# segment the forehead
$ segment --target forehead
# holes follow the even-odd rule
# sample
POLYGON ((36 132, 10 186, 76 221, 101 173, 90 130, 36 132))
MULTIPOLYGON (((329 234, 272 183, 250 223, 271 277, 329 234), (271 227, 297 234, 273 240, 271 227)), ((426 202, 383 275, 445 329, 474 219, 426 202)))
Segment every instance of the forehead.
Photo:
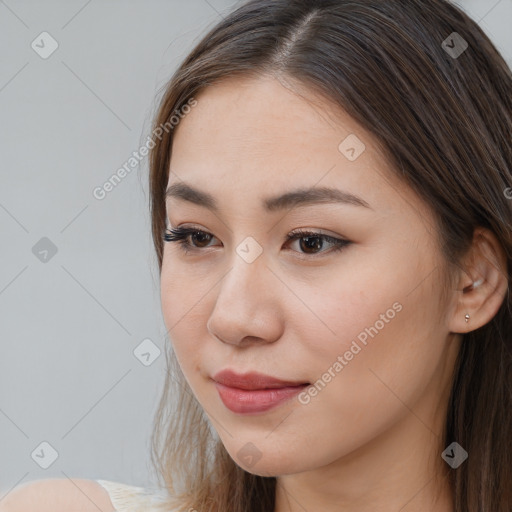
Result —
POLYGON ((347 114, 339 107, 305 88, 269 77, 259 78, 232 78, 205 88, 196 98, 198 104, 180 123, 175 132, 174 145, 187 146, 199 145, 210 147, 220 142, 224 144, 223 153, 227 157, 236 151, 264 149, 272 148, 275 152, 292 154, 301 149, 307 150, 323 146, 325 150, 338 151, 338 145, 344 135, 356 132, 364 139, 367 146, 372 146, 374 142, 370 134, 364 133, 362 128, 347 114))
MULTIPOLYGON (((197 105, 183 118, 175 129, 170 165, 169 184, 184 181, 217 197, 229 197, 229 201, 247 202, 249 197, 258 197, 258 201, 281 192, 314 186, 335 187, 363 198, 368 203, 377 202, 387 192, 394 193, 389 180, 396 180, 380 150, 377 141, 343 110, 310 91, 290 87, 273 78, 233 78, 208 87, 196 97, 197 105)), ((394 188, 402 186, 394 182, 394 188)))

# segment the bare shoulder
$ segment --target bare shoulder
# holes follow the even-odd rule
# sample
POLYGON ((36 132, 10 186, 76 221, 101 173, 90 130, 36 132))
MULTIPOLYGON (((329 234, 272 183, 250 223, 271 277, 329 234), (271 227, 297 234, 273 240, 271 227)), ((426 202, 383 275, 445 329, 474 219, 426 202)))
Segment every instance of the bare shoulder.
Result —
POLYGON ((73 479, 59 478, 57 479, 46 479, 30 481, 15 488, 0 500, 0 512, 67 512, 71 509, 75 512, 116 512, 106 490, 98 483, 92 480, 84 479, 73 479))

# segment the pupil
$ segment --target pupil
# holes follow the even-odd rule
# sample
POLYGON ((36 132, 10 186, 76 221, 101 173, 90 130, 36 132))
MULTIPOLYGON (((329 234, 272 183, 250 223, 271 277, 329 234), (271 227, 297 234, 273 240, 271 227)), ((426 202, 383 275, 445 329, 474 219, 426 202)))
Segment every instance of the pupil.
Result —
POLYGON ((320 249, 322 245, 322 243, 320 237, 305 237, 301 239, 301 249, 304 249, 304 245, 306 246, 308 250, 311 249, 320 249), (311 243, 312 240, 317 242, 315 243, 311 243), (303 244, 303 242, 304 241, 307 243, 303 244))
POLYGON ((207 239, 209 235, 205 233, 197 232, 196 232, 192 234, 192 237, 199 237, 199 239, 203 238, 203 242, 206 241, 206 245, 207 244, 209 240, 207 240, 207 239), (206 239, 205 241, 204 239, 205 237, 206 239))

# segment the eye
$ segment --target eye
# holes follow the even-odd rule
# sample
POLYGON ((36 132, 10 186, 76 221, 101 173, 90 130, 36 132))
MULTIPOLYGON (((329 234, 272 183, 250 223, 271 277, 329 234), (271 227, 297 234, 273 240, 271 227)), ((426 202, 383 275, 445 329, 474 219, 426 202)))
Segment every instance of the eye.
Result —
POLYGON ((304 254, 310 254, 313 250, 313 254, 317 254, 315 251, 324 247, 325 243, 330 244, 332 247, 331 251, 322 251, 319 253, 332 252, 338 252, 350 244, 350 241, 342 238, 333 237, 328 235, 316 232, 299 230, 289 233, 286 237, 287 242, 299 240, 299 248, 305 251, 304 254))
POLYGON ((196 250, 200 250, 203 246, 202 244, 206 241, 207 244, 213 235, 207 232, 201 230, 190 228, 185 228, 177 227, 179 228, 167 229, 164 235, 164 240, 167 242, 178 242, 180 249, 187 253, 196 250), (199 248, 189 242, 189 237, 199 237, 199 248))
MULTIPOLYGON (((297 230, 286 235, 285 242, 290 242, 299 241, 299 247, 302 252, 306 256, 339 251, 353 242, 345 239, 333 237, 322 233, 301 230, 297 230), (324 248, 325 243, 332 246, 331 251, 319 251, 324 248)), ((201 230, 193 228, 185 228, 179 227, 177 228, 167 229, 164 235, 165 242, 178 242, 180 247, 185 253, 194 252, 199 252, 208 246, 209 242, 215 238, 211 233, 201 230), (195 240, 199 244, 190 243, 190 240, 195 240)))

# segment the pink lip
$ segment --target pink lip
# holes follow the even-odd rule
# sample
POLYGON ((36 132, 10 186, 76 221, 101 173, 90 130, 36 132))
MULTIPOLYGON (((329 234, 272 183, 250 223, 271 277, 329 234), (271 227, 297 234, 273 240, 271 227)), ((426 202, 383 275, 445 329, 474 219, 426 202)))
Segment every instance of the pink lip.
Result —
POLYGON ((279 405, 293 396, 309 385, 309 383, 289 381, 279 379, 256 372, 252 372, 244 374, 238 374, 230 370, 223 370, 213 377, 218 392, 222 401, 227 408, 236 413, 247 414, 264 412, 279 405))

